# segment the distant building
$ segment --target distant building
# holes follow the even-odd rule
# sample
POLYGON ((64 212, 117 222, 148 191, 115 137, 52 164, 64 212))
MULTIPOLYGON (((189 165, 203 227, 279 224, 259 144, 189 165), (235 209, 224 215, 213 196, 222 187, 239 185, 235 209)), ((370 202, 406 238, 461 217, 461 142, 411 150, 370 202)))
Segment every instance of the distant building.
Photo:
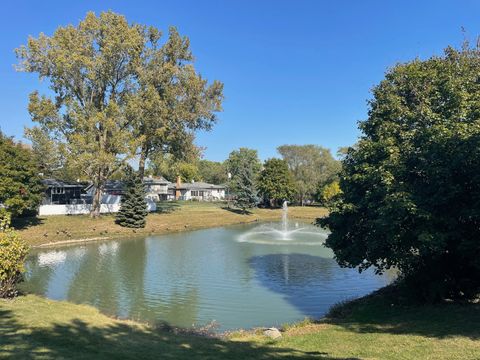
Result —
POLYGON ((146 193, 148 197, 156 201, 162 201, 169 200, 173 199, 173 192, 169 194, 169 186, 171 183, 163 177, 155 177, 149 176, 151 177, 145 177, 143 181, 144 181, 146 193))
POLYGON ((216 185, 202 182, 198 182, 182 183, 178 178, 176 184, 171 183, 169 186, 169 199, 182 200, 214 201, 223 200, 225 199, 225 195, 226 187, 222 185, 216 185))
POLYGON ((42 202, 43 205, 54 204, 62 205, 71 204, 80 204, 83 202, 82 195, 85 184, 80 183, 68 182, 63 181, 54 179, 43 179, 42 182, 45 187, 45 196, 42 202))

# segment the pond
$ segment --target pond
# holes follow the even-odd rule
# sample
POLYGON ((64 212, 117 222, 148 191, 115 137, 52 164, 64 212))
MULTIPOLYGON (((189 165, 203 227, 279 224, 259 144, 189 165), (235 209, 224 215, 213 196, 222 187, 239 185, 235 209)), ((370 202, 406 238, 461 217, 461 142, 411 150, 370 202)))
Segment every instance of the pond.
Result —
POLYGON ((114 240, 50 249, 34 249, 27 261, 26 281, 22 285, 23 290, 55 299, 93 305, 105 314, 152 323, 166 322, 171 325, 185 327, 200 326, 216 321, 219 330, 279 325, 300 320, 306 317, 319 318, 334 304, 342 300, 364 295, 388 283, 389 279, 369 271, 359 274, 357 270, 340 268, 336 263, 330 250, 324 247, 325 231, 309 225, 297 223, 287 235, 278 230, 282 224, 233 226, 126 240, 114 240))

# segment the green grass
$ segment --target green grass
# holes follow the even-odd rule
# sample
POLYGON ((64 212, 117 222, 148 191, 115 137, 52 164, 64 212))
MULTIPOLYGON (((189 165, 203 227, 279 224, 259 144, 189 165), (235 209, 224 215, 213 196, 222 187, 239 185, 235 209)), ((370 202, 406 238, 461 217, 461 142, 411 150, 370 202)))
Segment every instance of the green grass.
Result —
POLYGON ((157 329, 133 322, 111 319, 101 314, 92 307, 48 300, 30 295, 7 301, 0 300, 0 358, 25 359, 229 359, 267 359, 278 358, 303 359, 480 359, 480 304, 403 305, 385 291, 336 307, 332 316, 319 322, 306 321, 286 327, 283 337, 277 341, 273 341, 254 331, 235 332, 225 337, 204 337, 183 331, 157 329))
MULTIPOLYGON (((116 225, 114 215, 104 215, 97 219, 93 219, 86 215, 76 216, 49 216, 17 219, 13 225, 22 237, 31 245, 35 246, 67 241, 117 238, 141 235, 158 234, 251 222, 281 220, 281 209, 255 209, 246 215, 232 209, 227 209, 224 203, 190 202, 169 202, 160 204, 158 213, 148 214, 146 228, 133 230, 116 225)), ((316 218, 326 215, 326 210, 319 207, 290 207, 289 212, 289 218, 311 222, 316 218)))

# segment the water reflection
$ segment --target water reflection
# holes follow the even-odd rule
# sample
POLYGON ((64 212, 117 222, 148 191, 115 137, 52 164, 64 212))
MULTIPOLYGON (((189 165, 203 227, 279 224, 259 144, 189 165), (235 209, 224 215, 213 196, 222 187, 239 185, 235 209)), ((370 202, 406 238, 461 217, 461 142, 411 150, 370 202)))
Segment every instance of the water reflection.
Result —
POLYGON ((332 304, 350 298, 362 296, 378 288, 380 283, 386 283, 385 279, 377 277, 371 273, 365 276, 360 275, 355 269, 340 269, 333 259, 319 256, 314 256, 307 254, 293 253, 291 254, 271 254, 252 257, 249 261, 250 266, 255 270, 255 276, 259 283, 270 290, 280 294, 290 303, 307 316, 316 318, 322 316, 332 304))
POLYGON ((284 243, 279 245, 266 245, 235 241, 239 235, 251 229, 251 226, 236 226, 139 239, 107 242, 60 248, 56 250, 38 250, 33 252, 27 262, 27 281, 23 284, 24 290, 34 292, 55 299, 65 299, 73 302, 91 304, 107 314, 155 323, 164 322, 179 326, 203 325, 215 320, 221 325, 220 330, 242 327, 276 325, 301 319, 306 316, 321 316, 333 303, 345 298, 364 294, 385 284, 385 280, 370 273, 358 274, 355 270, 339 268, 332 258, 331 252, 322 246, 289 245, 284 243))

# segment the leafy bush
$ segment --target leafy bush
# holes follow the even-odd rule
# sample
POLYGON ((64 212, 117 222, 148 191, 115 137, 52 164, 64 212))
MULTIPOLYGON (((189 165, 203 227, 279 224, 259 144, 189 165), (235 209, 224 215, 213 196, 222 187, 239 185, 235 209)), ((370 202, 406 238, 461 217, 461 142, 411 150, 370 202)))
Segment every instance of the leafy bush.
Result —
POLYGON ((338 181, 334 181, 322 187, 319 192, 319 196, 318 197, 322 204, 327 206, 331 204, 337 196, 339 196, 342 192, 338 181))
POLYGON ((22 279, 22 274, 24 270, 24 262, 28 252, 28 247, 25 242, 21 240, 12 228, 10 228, 10 216, 3 208, 0 212, 0 298, 11 297, 16 296, 18 292, 16 286, 22 279))

